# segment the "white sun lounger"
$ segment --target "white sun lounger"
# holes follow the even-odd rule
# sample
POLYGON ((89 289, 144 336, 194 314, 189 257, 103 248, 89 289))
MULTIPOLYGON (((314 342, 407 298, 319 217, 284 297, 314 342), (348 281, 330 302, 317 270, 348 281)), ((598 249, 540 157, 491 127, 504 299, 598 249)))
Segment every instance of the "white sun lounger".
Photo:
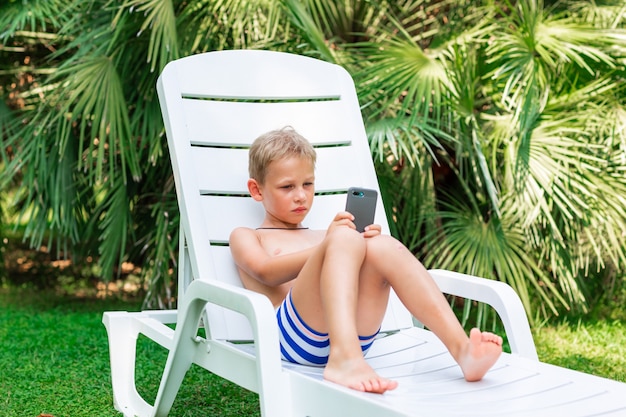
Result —
MULTIPOLYGON (((351 76, 342 67, 302 56, 266 51, 225 51, 197 55, 171 62, 162 72, 158 85, 181 214, 178 311, 106 312, 102 318, 108 332, 115 408, 127 416, 167 416, 184 377, 192 362, 259 395, 261 414, 265 417, 310 416, 330 417, 363 416, 379 417, 408 416, 626 416, 626 384, 539 362, 524 310, 515 292, 506 284, 446 271, 430 271, 440 287, 446 293, 491 304, 502 318, 513 353, 503 355, 481 382, 468 383, 442 343, 429 331, 414 326, 411 316, 394 295, 391 299, 380 337, 366 358, 381 375, 398 380, 400 388, 382 395, 360 393, 323 380, 322 369, 288 364, 280 360, 277 328, 273 307, 266 297, 242 288, 227 245, 229 233, 235 226, 258 226, 263 218, 263 208, 247 196, 247 147, 261 133, 290 124, 317 146, 316 201, 306 225, 325 229, 336 212, 343 209, 347 188, 353 185, 379 189, 351 76), (151 406, 137 393, 134 380, 136 340, 140 333, 170 350, 155 404, 151 406), (207 336, 199 338, 197 330, 202 317, 207 336), (175 331, 165 324, 176 323, 175 331)), ((389 231, 383 208, 379 203, 376 222, 389 231)))

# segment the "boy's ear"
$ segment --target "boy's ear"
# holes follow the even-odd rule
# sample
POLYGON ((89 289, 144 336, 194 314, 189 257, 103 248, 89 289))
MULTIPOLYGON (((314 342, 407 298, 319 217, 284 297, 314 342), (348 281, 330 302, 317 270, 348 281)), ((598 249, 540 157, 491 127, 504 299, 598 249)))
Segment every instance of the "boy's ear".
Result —
POLYGON ((247 186, 251 196, 255 201, 262 201, 263 198, 262 195, 260 187, 258 183, 255 179, 249 179, 247 183, 247 186))

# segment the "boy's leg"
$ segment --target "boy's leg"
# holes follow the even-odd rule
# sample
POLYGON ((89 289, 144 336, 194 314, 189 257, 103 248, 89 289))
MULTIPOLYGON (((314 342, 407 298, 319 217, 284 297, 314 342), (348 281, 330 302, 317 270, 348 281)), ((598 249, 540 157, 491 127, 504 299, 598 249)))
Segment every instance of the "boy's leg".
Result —
MULTIPOLYGON (((349 228, 335 228, 326 238, 307 262, 298 276, 292 289, 293 302, 303 320, 315 330, 328 333, 330 338, 330 357, 324 373, 326 379, 336 382, 354 389, 376 392, 383 392, 396 386, 395 382, 379 377, 364 360, 358 338, 360 329, 357 325, 357 312, 360 287, 360 273, 366 250, 365 241, 361 235, 349 228)), ((375 308, 379 312, 378 326, 384 312, 384 306, 375 308)), ((386 298, 377 297, 379 304, 386 304, 386 298)), ((363 335, 372 334, 379 328, 375 327, 371 332, 363 335)))
MULTIPOLYGON (((365 242, 355 233, 351 233, 350 229, 340 228, 326 237, 306 263, 296 279, 292 288, 292 296, 294 304, 300 315, 309 326, 320 332, 331 333, 335 320, 330 320, 335 314, 344 318, 355 317, 357 289, 358 291, 358 274, 365 255, 365 242)), ((353 332, 357 336, 356 325, 346 322, 342 327, 346 336, 353 332)))
POLYGON ((366 240, 367 250, 363 273, 384 277, 394 289, 402 302, 413 315, 439 337, 462 368, 466 379, 471 381, 481 379, 501 354, 503 340, 498 336, 486 332, 472 331, 469 339, 445 298, 432 278, 424 267, 406 247, 392 237, 380 235, 366 240))
POLYGON ((501 354, 502 338, 490 333, 473 330, 468 338, 445 298, 424 267, 400 242, 388 236, 351 240, 355 234, 346 233, 333 236, 325 241, 303 269, 294 287, 294 298, 305 321, 317 330, 329 333, 335 342, 325 373, 326 378, 354 388, 380 392, 394 388, 395 382, 378 377, 363 359, 355 335, 366 335, 374 333, 380 324, 386 308, 389 288, 387 282, 392 286, 409 311, 441 339, 463 370, 466 380, 480 380, 501 354), (366 375, 373 375, 373 386, 370 381, 365 389, 346 381, 358 380, 366 375), (366 252, 363 256, 358 242, 366 242, 366 252), (361 268, 355 278, 354 271, 360 264, 361 268), (358 300, 353 297, 358 292, 358 300), (357 375, 356 379, 348 377, 357 375))

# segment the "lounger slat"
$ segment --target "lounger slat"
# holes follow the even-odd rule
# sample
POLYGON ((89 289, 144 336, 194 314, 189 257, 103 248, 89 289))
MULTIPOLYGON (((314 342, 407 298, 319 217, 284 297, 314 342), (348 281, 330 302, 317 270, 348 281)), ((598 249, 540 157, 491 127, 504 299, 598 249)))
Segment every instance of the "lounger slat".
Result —
MULTIPOLYGON (((412 328, 377 340, 367 357, 368 362, 380 375, 398 380, 399 387, 376 399, 391 409, 407 416, 488 417, 512 416, 521 417, 569 417, 618 416, 626 415, 626 402, 613 390, 623 390, 623 384, 605 379, 539 363, 505 353, 482 381, 469 383, 464 380, 460 369, 439 339, 422 329, 412 328)), ((323 379, 323 369, 285 363, 284 367, 318 380, 323 379)))
POLYGON ((383 400, 392 406, 409 414, 418 409, 427 415, 474 416, 500 416, 505 408, 508 416, 559 416, 578 417, 602 415, 626 415, 626 401, 613 393, 612 389, 623 389, 623 384, 573 371, 563 372, 562 368, 541 364, 511 355, 503 355, 481 382, 467 383, 462 377, 461 371, 439 339, 417 329, 411 329, 377 341, 372 350, 373 357, 368 356, 368 361, 380 375, 397 380, 399 384, 398 389, 386 393, 383 400))
POLYGON ((237 146, 249 146, 260 134, 290 125, 315 145, 329 145, 350 143, 354 138, 354 131, 347 129, 345 121, 345 103, 340 101, 284 102, 259 103, 253 102, 223 102, 210 100, 184 99, 182 102, 191 144, 198 145, 237 146), (236 119, 245 121, 234 127, 232 122, 234 114, 236 119))
MULTIPOLYGON (((211 196, 204 196, 201 200, 203 211, 207 214, 205 218, 207 223, 208 235, 212 242, 227 242, 231 231, 237 227, 246 227, 255 228, 259 226, 264 218, 264 212, 262 204, 249 197, 211 196), (223 214, 228 212, 228 216, 223 214)), ((345 209, 346 196, 341 194, 316 196, 311 212, 307 217, 304 225, 313 229, 326 229, 336 214, 345 209)), ((385 219, 384 210, 381 205, 377 210, 376 219, 379 224, 384 224, 385 219)))
MULTIPOLYGON (((247 183, 248 177, 248 149, 232 149, 195 147, 192 154, 200 194, 248 194, 247 183), (228 175, 223 174, 228 171, 228 175)), ((324 193, 341 191, 345 192, 349 187, 354 186, 377 188, 377 184, 364 184, 362 171, 346 162, 353 158, 354 149, 350 147, 333 147, 316 149, 318 161, 317 165, 325 167, 325 169, 316 171, 315 184, 316 192, 324 193)))

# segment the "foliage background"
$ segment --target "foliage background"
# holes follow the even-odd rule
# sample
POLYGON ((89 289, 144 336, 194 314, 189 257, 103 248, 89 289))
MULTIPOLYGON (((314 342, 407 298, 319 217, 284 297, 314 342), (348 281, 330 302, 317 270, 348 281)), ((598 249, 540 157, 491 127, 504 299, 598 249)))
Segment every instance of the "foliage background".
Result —
POLYGON ((522 298, 532 320, 570 309, 583 312, 624 276, 626 221, 626 120, 624 84, 626 57, 625 6, 623 1, 520 1, 414 0, 388 1, 266 0, 11 0, 0 4, 0 128, 2 143, 3 226, 16 225, 32 247, 45 246, 81 265, 95 258, 95 275, 109 281, 120 274, 123 261, 140 265, 148 307, 174 305, 178 215, 163 129, 154 86, 162 67, 173 59, 205 51, 240 48, 273 49, 312 56, 342 65, 354 76, 389 215, 394 219, 393 232, 430 267, 453 269, 510 283, 522 298))

